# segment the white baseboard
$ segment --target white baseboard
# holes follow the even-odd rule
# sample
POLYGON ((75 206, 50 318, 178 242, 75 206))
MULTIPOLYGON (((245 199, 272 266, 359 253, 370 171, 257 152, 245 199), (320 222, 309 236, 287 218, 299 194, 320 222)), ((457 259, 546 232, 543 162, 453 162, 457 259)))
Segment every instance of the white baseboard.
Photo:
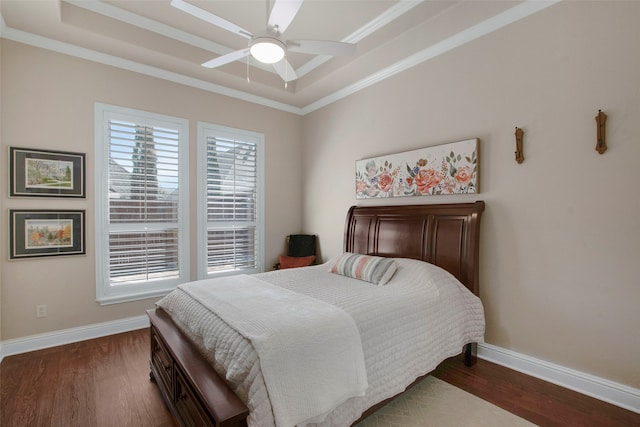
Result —
MULTIPOLYGON (((481 342, 478 346, 478 357, 483 359, 595 398, 640 414, 640 390, 631 387, 538 359, 506 349, 481 342)), ((115 334, 149 327, 149 321, 146 315, 129 318, 20 338, 0 342, 0 361, 6 356, 13 355, 115 334)))
POLYGON ((481 342, 478 346, 478 357, 509 368, 546 381, 578 392, 612 404, 640 414, 640 389, 631 387, 588 374, 538 359, 506 349, 481 342))
POLYGON ((57 331, 8 340, 0 342, 0 361, 6 356, 28 352, 91 339, 144 328, 149 327, 149 321, 147 315, 143 315, 124 319, 57 331))

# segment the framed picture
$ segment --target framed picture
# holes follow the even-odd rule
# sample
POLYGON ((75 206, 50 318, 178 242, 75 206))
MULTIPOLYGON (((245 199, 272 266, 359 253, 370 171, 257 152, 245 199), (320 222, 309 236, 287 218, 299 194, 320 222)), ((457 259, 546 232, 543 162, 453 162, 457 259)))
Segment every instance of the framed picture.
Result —
POLYGON ((446 144, 356 161, 356 199, 418 196, 461 194, 478 193, 478 138, 446 144))
POLYGON ((10 252, 9 259, 15 259, 35 257, 85 254, 85 210, 19 210, 9 209, 10 225, 10 252))
POLYGON ((9 147, 10 197, 62 197, 85 198, 85 153, 60 152, 44 150, 9 147))

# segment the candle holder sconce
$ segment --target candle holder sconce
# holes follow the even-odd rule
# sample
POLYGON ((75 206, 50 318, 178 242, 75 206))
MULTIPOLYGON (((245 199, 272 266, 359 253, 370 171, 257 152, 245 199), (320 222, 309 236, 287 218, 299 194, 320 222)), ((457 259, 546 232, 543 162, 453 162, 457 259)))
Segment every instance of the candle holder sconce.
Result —
POLYGON ((520 164, 524 161, 523 148, 523 136, 524 132, 521 128, 515 127, 516 146, 515 159, 518 164, 520 164))
POLYGON ((605 113, 599 110, 598 114, 595 118, 597 125, 597 141, 595 149, 599 154, 603 154, 607 149, 606 141, 605 128, 607 117, 605 113))

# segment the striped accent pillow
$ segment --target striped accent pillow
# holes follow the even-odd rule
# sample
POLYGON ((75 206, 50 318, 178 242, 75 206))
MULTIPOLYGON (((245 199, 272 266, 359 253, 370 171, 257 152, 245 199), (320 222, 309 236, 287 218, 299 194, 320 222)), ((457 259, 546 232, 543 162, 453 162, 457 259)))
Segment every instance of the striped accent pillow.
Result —
POLYGON ((365 281, 382 286, 390 280, 397 268, 397 264, 393 259, 368 255, 357 254, 346 252, 338 258, 329 271, 337 274, 365 281))

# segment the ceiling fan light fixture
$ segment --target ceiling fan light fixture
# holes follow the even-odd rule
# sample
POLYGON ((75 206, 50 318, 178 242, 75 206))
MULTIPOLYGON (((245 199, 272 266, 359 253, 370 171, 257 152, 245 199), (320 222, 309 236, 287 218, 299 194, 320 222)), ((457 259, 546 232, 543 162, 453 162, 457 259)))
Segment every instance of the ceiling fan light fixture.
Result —
POLYGON ((285 55, 285 47, 284 43, 275 37, 263 36, 252 38, 250 45, 250 53, 255 59, 263 63, 272 64, 281 60, 285 55))

